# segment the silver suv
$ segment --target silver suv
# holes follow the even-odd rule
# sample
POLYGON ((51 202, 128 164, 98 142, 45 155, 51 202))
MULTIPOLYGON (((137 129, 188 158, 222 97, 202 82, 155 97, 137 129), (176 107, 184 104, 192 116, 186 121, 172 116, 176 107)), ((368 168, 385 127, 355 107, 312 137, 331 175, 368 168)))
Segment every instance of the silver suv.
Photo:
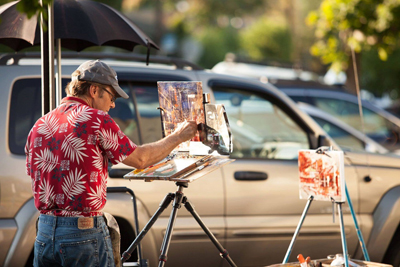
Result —
MULTIPOLYGON (((282 262, 306 202, 299 199, 298 167, 297 154, 299 149, 315 149, 323 145, 339 148, 311 118, 300 110, 292 100, 271 85, 248 79, 213 73, 172 59, 154 58, 149 67, 126 54, 123 61, 103 59, 117 71, 121 86, 131 98, 117 99, 116 108, 109 112, 128 136, 139 145, 161 139, 161 125, 158 108, 157 81, 202 81, 203 91, 211 94, 212 102, 223 103, 226 108, 234 138, 234 153, 230 156, 237 160, 190 184, 185 193, 203 220, 239 266, 261 266, 282 262)), ((0 148, 1 157, 0 236, 0 266, 22 266, 31 263, 35 232, 35 221, 38 215, 32 196, 30 179, 25 173, 25 157, 23 149, 28 132, 40 115, 41 106, 40 85, 40 61, 29 55, 11 54, 0 57, 1 95, 0 102, 1 137, 0 148)), ((346 152, 345 172, 347 184, 364 238, 372 261, 380 262, 384 261, 399 266, 400 258, 400 158, 384 155, 346 152)), ((168 255, 167 266, 227 266, 212 243, 187 211, 181 208, 175 225, 168 255)), ((332 203, 314 201, 311 206, 289 261, 295 261, 298 253, 316 258, 324 258, 329 254, 342 253, 339 222, 332 223, 332 203)), ((108 187, 126 186, 133 190, 137 198, 139 225, 141 230, 156 210, 166 194, 177 190, 173 182, 159 181, 150 182, 125 180, 121 177, 132 169, 120 164, 112 167, 109 173, 108 187)), ((106 210, 115 216, 121 229, 122 239, 122 251, 126 250, 136 236, 131 196, 123 193, 109 193, 106 210)), ((170 208, 162 214, 142 241, 143 258, 148 259, 150 266, 156 266, 169 216, 170 208)), ((351 216, 345 204, 344 221, 349 254, 355 258, 363 258, 351 216)), ((63 59, 63 84, 69 81, 70 74, 85 58, 75 59, 63 59)), ((94 58, 104 58, 103 54, 94 58)), ((130 260, 137 261, 134 255, 130 260)))

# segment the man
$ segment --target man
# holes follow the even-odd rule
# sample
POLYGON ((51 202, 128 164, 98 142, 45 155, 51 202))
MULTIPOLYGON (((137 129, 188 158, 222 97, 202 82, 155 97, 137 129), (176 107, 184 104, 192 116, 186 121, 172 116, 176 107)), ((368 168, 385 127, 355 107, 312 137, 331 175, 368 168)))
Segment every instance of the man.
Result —
POLYGON ((27 174, 31 176, 35 205, 40 212, 37 236, 34 249, 34 266, 114 266, 114 261, 109 232, 104 220, 102 210, 106 202, 107 173, 108 159, 115 165, 120 162, 141 169, 153 164, 163 159, 179 144, 192 138, 196 134, 197 126, 195 122, 184 123, 176 132, 157 142, 140 146, 136 146, 120 129, 107 112, 115 106, 115 99, 119 97, 128 98, 127 94, 119 87, 115 71, 104 63, 97 60, 84 62, 72 75, 72 79, 66 88, 67 95, 58 107, 38 120, 30 131, 25 148, 27 159, 27 174))

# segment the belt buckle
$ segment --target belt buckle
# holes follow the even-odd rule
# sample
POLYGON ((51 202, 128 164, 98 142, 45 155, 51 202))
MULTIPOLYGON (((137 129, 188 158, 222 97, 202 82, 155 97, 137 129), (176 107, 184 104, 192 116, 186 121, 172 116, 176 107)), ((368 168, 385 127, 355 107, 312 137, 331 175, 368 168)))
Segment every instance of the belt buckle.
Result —
POLYGON ((94 218, 90 217, 79 217, 78 220, 78 229, 84 230, 85 229, 90 229, 94 227, 94 218))

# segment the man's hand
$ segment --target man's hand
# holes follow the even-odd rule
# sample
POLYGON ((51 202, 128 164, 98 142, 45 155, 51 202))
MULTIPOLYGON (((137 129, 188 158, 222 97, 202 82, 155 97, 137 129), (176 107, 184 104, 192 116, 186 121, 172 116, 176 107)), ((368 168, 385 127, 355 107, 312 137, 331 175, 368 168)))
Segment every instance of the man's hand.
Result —
POLYGON ((178 125, 177 129, 175 129, 174 134, 177 134, 182 143, 183 142, 189 140, 195 136, 197 132, 197 125, 195 121, 184 121, 178 125))
POLYGON ((185 121, 179 125, 175 131, 170 135, 156 142, 146 144, 139 146, 124 160, 122 162, 127 165, 132 166, 139 169, 143 169, 149 166, 158 162, 164 158, 177 146, 181 143, 185 141, 189 140, 194 137, 197 132, 197 125, 195 121, 185 121))

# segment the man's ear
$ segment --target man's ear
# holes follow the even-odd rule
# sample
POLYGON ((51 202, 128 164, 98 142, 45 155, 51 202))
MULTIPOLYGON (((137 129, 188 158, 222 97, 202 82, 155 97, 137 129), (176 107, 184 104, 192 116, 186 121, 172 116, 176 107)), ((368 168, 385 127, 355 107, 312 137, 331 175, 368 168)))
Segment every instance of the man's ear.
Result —
POLYGON ((89 95, 93 98, 95 98, 95 96, 99 89, 98 87, 94 85, 90 85, 89 90, 89 95))

